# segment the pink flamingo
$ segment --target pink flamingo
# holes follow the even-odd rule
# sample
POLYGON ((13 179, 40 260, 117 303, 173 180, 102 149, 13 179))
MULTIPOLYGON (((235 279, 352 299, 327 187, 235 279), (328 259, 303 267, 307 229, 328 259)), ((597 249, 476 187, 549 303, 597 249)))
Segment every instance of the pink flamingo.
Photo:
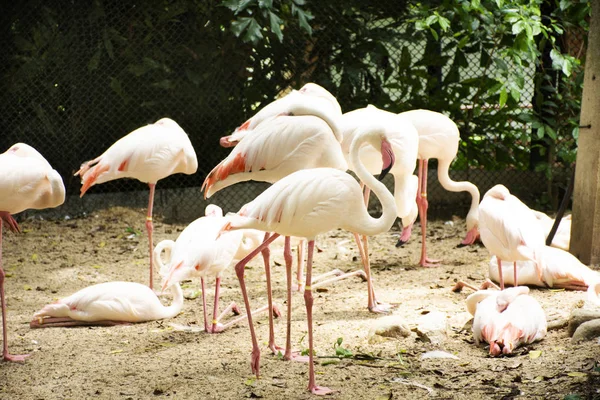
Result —
MULTIPOLYGON (((231 326, 244 320, 244 315, 224 325, 218 322, 230 311, 239 314, 239 309, 235 303, 231 303, 222 313, 217 316, 220 292, 221 274, 228 266, 244 257, 259 244, 262 235, 258 237, 250 230, 242 230, 225 234, 217 238, 220 229, 229 218, 222 216, 222 210, 217 205, 209 204, 206 208, 204 217, 198 218, 184 229, 175 242, 171 240, 164 240, 158 243, 154 251, 154 258, 163 280, 163 290, 173 284, 197 275, 201 278, 204 321, 204 328, 207 333, 216 333, 221 332, 231 326), (212 325, 208 324, 206 300, 206 290, 204 278, 208 276, 216 276, 215 296, 212 325), (162 262, 161 255, 164 250, 168 253, 166 265, 162 262)), ((253 314, 264 311, 266 307, 253 312, 253 314)), ((275 308, 273 312, 279 316, 279 311, 275 308)))
MULTIPOLYGON (((432 158, 438 158, 438 180, 445 189, 453 192, 468 191, 471 196, 471 206, 466 218, 468 234, 461 244, 473 244, 478 237, 478 209, 480 194, 476 186, 467 181, 456 182, 450 179, 448 172, 451 164, 457 154, 460 137, 458 129, 455 123, 443 114, 427 110, 412 110, 398 114, 411 121, 419 135, 419 144, 418 157, 419 161, 418 174, 419 178, 417 200, 421 224, 422 244, 421 257, 419 263, 423 267, 437 266, 440 260, 434 260, 427 257, 426 242, 427 211, 428 207, 427 192, 427 178, 428 160, 432 158)), ((403 232, 403 237, 409 237, 410 231, 405 234, 403 232)))
POLYGON ((521 345, 535 342, 544 338, 547 331, 547 323, 545 314, 539 303, 529 295, 529 288, 525 286, 518 286, 501 291, 495 290, 479 290, 468 296, 466 301, 468 311, 474 316, 473 325, 473 333, 477 346, 482 341, 490 344, 489 353, 493 356, 512 353, 514 349, 521 345))
POLYGON ((510 194, 509 190, 504 185, 496 185, 485 194, 479 206, 479 225, 481 240, 490 253, 497 256, 500 285, 501 289, 504 289, 501 260, 509 261, 514 263, 514 284, 518 285, 517 274, 517 260, 530 260, 536 263, 538 276, 541 277, 544 266, 542 255, 545 244, 545 237, 541 227, 532 211, 516 197, 510 194))
POLYGON ((115 325, 125 323, 135 323, 175 317, 181 310, 183 305, 183 295, 180 285, 176 283, 170 286, 173 296, 173 303, 169 306, 164 307, 152 289, 147 286, 134 282, 106 282, 87 287, 71 295, 46 306, 34 314, 34 318, 30 323, 30 328, 65 327, 87 325, 115 325))
POLYGON ((9 353, 8 348, 7 320, 4 287, 5 272, 2 267, 1 247, 2 243, 2 226, 5 221, 12 231, 19 231, 18 224, 11 215, 18 213, 26 209, 40 209, 57 207, 65 201, 65 189, 62 179, 57 171, 53 169, 40 153, 30 146, 22 143, 17 143, 0 156, 0 216, 0 296, 2 312, 3 346, 3 361, 23 361, 29 355, 14 355, 9 353))
POLYGON ((286 95, 266 105, 260 111, 237 128, 232 135, 222 137, 219 144, 224 147, 233 147, 245 136, 253 131, 259 124, 272 117, 279 115, 289 115, 292 111, 297 115, 301 115, 301 110, 297 109, 294 104, 297 102, 303 102, 312 98, 320 98, 326 100, 332 108, 333 112, 341 115, 341 108, 335 97, 324 88, 314 83, 307 83, 299 90, 293 90, 286 95))
MULTIPOLYGON (((361 187, 352 176, 342 171, 330 168, 319 168, 298 171, 278 181, 251 202, 245 205, 223 228, 223 232, 238 229, 256 229, 274 233, 235 266, 247 309, 250 307, 244 279, 244 265, 265 248, 280 235, 304 237, 308 240, 307 272, 304 293, 307 315, 309 346, 309 377, 308 390, 318 395, 330 393, 330 389, 316 385, 313 361, 312 286, 312 265, 315 235, 339 228, 360 234, 372 235, 388 231, 396 218, 396 212, 394 198, 384 185, 375 179, 365 168, 360 161, 358 153, 361 146, 366 143, 380 150, 383 167, 380 179, 392 168, 394 161, 392 146, 385 134, 385 126, 378 129, 363 130, 353 141, 350 151, 350 159, 359 178, 372 190, 382 203, 383 212, 380 218, 374 218, 369 215, 364 204, 361 187)), ((252 372, 259 376, 260 351, 250 315, 249 322, 253 347, 251 361, 252 372)), ((291 259, 288 246, 286 246, 287 259, 291 259)), ((286 350, 290 348, 289 336, 286 350)))
POLYGON ((80 175, 82 180, 81 197, 93 185, 121 178, 134 178, 149 184, 150 191, 146 221, 149 242, 150 256, 150 272, 149 287, 153 288, 153 244, 152 235, 153 231, 152 214, 155 186, 157 181, 176 173, 194 174, 197 169, 197 157, 188 136, 176 122, 168 118, 163 118, 154 123, 137 129, 117 141, 100 156, 90 161, 84 162, 74 176, 80 175))

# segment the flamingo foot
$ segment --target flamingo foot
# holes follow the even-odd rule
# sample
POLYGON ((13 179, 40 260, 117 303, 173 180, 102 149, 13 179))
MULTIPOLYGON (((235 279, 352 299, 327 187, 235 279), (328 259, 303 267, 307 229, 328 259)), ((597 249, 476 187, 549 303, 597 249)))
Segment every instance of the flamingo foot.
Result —
POLYGON ((419 265, 422 267, 427 267, 425 268, 434 267, 439 267, 441 262, 441 260, 435 259, 431 259, 427 257, 425 257, 420 260, 419 265))
POLYGON ((375 305, 369 307, 369 311, 373 313, 384 314, 389 313, 393 310, 391 309, 398 307, 398 304, 393 304, 383 303, 375 301, 375 305))
POLYGON ((294 351, 289 351, 289 355, 284 355, 283 358, 286 361, 290 361, 307 363, 311 360, 310 359, 308 355, 305 356, 303 354, 302 356, 300 351, 294 351))
POLYGON ((24 362, 26 358, 30 356, 29 354, 21 355, 15 355, 7 353, 3 355, 3 359, 4 361, 13 362, 24 362))
POLYGON ((251 367, 252 371, 258 379, 259 375, 260 363, 260 349, 256 348, 252 350, 251 357, 251 367))
POLYGON ((335 391, 329 388, 323 386, 319 386, 315 385, 315 386, 309 388, 312 394, 317 395, 327 395, 335 392, 335 391))

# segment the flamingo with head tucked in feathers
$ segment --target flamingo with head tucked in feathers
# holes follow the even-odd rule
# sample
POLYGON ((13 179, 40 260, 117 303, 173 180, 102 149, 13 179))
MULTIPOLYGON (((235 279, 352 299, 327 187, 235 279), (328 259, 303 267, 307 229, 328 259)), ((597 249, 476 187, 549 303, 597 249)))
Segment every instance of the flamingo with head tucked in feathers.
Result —
MULTIPOLYGON (((278 181, 252 201, 244 206, 223 228, 223 232, 239 229, 256 229, 274 233, 235 266, 247 309, 250 307, 244 279, 244 265, 265 248, 280 235, 304 237, 308 239, 308 251, 306 281, 304 295, 307 312, 309 351, 309 377, 308 390, 315 394, 330 394, 330 389, 316 385, 313 361, 313 334, 312 311, 313 304, 312 287, 312 264, 315 235, 339 228, 360 234, 371 235, 388 231, 396 218, 395 200, 384 185, 372 176, 360 162, 359 151, 362 145, 367 143, 379 150, 382 158, 382 168, 381 179, 394 165, 394 155, 390 141, 386 135, 386 125, 377 128, 372 127, 357 134, 351 145, 350 152, 350 159, 357 175, 365 185, 371 189, 382 203, 383 213, 379 218, 374 218, 369 215, 362 196, 362 188, 354 178, 345 172, 330 168, 323 168, 300 170, 278 181)), ((259 376, 260 351, 251 318, 249 318, 253 347, 251 361, 252 371, 259 376)))
POLYGON ((137 129, 117 141, 98 157, 82 164, 80 169, 74 174, 81 176, 82 185, 81 196, 93 185, 121 178, 134 178, 149 184, 150 190, 146 223, 149 241, 150 255, 150 272, 149 287, 153 288, 153 247, 152 234, 153 230, 152 215, 155 187, 157 181, 173 174, 178 173, 192 174, 196 172, 198 164, 196 155, 192 145, 186 133, 176 122, 168 118, 163 118, 154 123, 137 129))
POLYGON ((39 152, 30 146, 22 143, 17 143, 0 155, 0 297, 2 312, 3 349, 2 356, 5 361, 23 361, 28 355, 13 355, 8 352, 8 342, 6 306, 4 288, 5 273, 2 267, 1 247, 2 243, 2 227, 5 222, 11 230, 18 232, 19 226, 11 214, 15 214, 27 209, 41 209, 57 207, 65 201, 65 189, 61 176, 50 165, 39 152))
MULTIPOLYGON (((418 172, 418 190, 417 197, 418 211, 421 223, 422 243, 421 258, 419 264, 423 266, 436 266, 440 261, 428 258, 426 247, 426 231, 428 202, 427 197, 427 182, 428 160, 432 158, 438 158, 438 179, 440 183, 446 190, 454 192, 467 191, 471 196, 471 206, 466 218, 468 234, 461 244, 473 244, 478 237, 478 209, 480 194, 476 186, 467 181, 456 182, 450 178, 448 172, 451 164, 457 154, 460 137, 459 131, 455 123, 443 114, 427 110, 412 110, 398 114, 411 121, 418 132, 419 138, 419 144, 418 157, 419 161, 418 172)), ((398 246, 404 243, 403 237, 407 239, 410 235, 410 225, 408 225, 408 232, 404 232, 398 246)))
POLYGON ((479 228, 482 242, 491 254, 497 257, 500 284, 501 289, 504 289, 504 284, 501 261, 514 262, 514 284, 518 286, 516 260, 530 260, 535 262, 538 275, 541 278, 544 267, 543 252, 545 245, 545 237, 542 229, 531 209, 524 204, 516 197, 503 185, 496 185, 485 194, 479 208, 479 228))

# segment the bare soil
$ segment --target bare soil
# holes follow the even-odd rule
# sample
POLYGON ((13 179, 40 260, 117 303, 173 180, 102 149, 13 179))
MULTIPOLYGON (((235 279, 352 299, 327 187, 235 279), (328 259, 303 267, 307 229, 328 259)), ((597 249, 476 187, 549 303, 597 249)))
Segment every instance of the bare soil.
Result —
MULTIPOLYGON (((267 349, 268 326, 265 314, 255 319, 262 351, 260 380, 252 376, 249 363, 251 344, 247 325, 241 325, 217 335, 176 331, 168 324, 201 325, 201 297, 185 301, 183 312, 171 320, 110 327, 29 329, 32 314, 46 304, 94 283, 119 280, 146 282, 148 275, 148 253, 143 210, 114 208, 82 218, 56 221, 27 220, 22 223, 23 235, 5 233, 3 243, 4 266, 7 272, 8 330, 10 350, 14 354, 32 353, 25 363, 0 363, 0 399, 143 399, 150 398, 239 399, 243 398, 300 399, 313 397, 306 392, 307 364, 280 360, 267 349)), ((368 313, 366 285, 357 278, 336 283, 315 294, 317 382, 338 391, 329 398, 344 399, 450 398, 492 399, 515 398, 571 399, 600 398, 600 344, 596 341, 574 345, 563 328, 550 331, 543 341, 517 350, 512 357, 490 358, 486 348, 474 345, 464 302, 468 291, 459 294, 449 291, 456 281, 465 279, 478 284, 487 276, 489 254, 482 245, 456 248, 465 233, 464 221, 456 218, 452 224, 434 220, 430 225, 429 248, 432 257, 444 260, 439 268, 417 268, 420 249, 419 226, 415 227, 411 241, 402 248, 396 248, 397 230, 371 238, 370 254, 378 299, 399 305, 393 312, 412 327, 427 312, 440 311, 447 314, 448 330, 440 344, 429 343, 415 333, 404 339, 370 338, 369 331, 380 315, 368 313), (460 359, 420 359, 429 350, 445 350, 460 359), (335 359, 334 343, 341 337, 349 357, 335 359)), ((335 231, 317 241, 321 251, 315 255, 314 272, 323 273, 337 267, 347 272, 361 265, 350 233, 335 231)), ((585 297, 583 293, 535 289, 531 291, 549 314, 566 314, 585 297)), ((246 274, 253 305, 259 307, 267 302, 261 259, 253 260, 246 274)), ((293 342, 299 350, 307 347, 305 312, 302 294, 296 293, 293 302, 293 342)), ((282 251, 276 247, 272 252, 274 263, 274 296, 284 309, 285 285, 282 251)), ((222 306, 233 300, 244 305, 232 268, 223 276, 222 306)), ((155 243, 165 238, 175 239, 184 226, 165 223, 155 218, 155 243)), ((275 320, 278 345, 285 344, 285 318, 275 320)), ((186 282, 185 291, 198 290, 199 281, 186 282)), ((212 303, 212 285, 208 297, 212 303)))

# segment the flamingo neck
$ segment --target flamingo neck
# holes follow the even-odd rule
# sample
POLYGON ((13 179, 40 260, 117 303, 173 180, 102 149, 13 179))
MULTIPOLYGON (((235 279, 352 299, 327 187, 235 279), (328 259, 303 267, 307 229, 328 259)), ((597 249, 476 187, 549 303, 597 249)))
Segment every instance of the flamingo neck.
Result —
POLYGON ((184 299, 183 292, 179 283, 171 285, 170 290, 173 295, 173 299, 170 305, 162 308, 161 317, 159 318, 171 318, 176 316, 181 310, 183 306, 184 299))
POLYGON ((313 98, 303 98, 300 102, 293 104, 290 108, 290 112, 294 115, 312 115, 321 119, 327 123, 331 129, 337 141, 341 144, 343 137, 339 124, 339 120, 341 117, 341 113, 338 115, 333 108, 333 106, 327 102, 324 107, 322 102, 327 100, 323 99, 317 99, 313 98))
POLYGON ((468 181, 460 181, 458 182, 454 181, 450 178, 448 173, 451 161, 442 160, 438 160, 438 179, 440 183, 446 190, 454 192, 468 191, 472 197, 469 212, 473 217, 477 217, 476 213, 480 202, 480 194, 478 189, 475 185, 468 181))
POLYGON ((380 134, 376 131, 370 131, 366 134, 359 134, 353 141, 350 148, 350 159, 354 167, 354 171, 360 180, 373 192, 380 202, 383 210, 382 215, 378 218, 374 218, 369 215, 366 205, 363 209, 364 213, 361 217, 357 217, 354 230, 350 229, 351 231, 368 236, 378 234, 389 230, 395 221, 397 212, 394 198, 384 184, 379 181, 371 174, 368 171, 360 160, 359 153, 360 148, 369 140, 369 135, 380 134))

